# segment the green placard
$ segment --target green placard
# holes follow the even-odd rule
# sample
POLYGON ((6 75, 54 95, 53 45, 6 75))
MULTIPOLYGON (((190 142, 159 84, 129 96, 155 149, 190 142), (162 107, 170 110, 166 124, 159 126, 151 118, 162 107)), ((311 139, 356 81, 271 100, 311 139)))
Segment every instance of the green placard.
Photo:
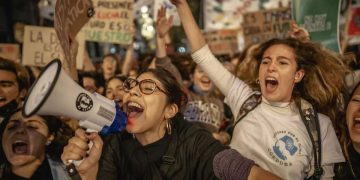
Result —
POLYGON ((340 52, 339 33, 338 26, 339 28, 338 22, 340 11, 340 6, 341 0, 292 0, 292 15, 297 24, 305 28, 309 31, 310 35, 312 41, 320 42, 325 46, 333 51, 340 52))

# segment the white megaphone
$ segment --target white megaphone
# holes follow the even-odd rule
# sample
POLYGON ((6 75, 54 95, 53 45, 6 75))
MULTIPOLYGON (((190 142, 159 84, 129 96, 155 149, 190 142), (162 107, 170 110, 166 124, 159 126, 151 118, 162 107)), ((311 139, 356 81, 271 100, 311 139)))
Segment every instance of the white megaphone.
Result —
POLYGON ((61 64, 60 60, 56 59, 49 63, 41 73, 39 77, 32 86, 29 94, 26 99, 22 110, 23 116, 28 117, 36 114, 41 115, 45 115, 64 116, 79 120, 79 125, 86 128, 91 131, 99 132, 104 135, 115 132, 119 132, 126 127, 127 120, 126 115, 121 111, 118 104, 96 93, 91 93, 87 91, 80 86, 67 75, 65 71, 61 68, 61 64))

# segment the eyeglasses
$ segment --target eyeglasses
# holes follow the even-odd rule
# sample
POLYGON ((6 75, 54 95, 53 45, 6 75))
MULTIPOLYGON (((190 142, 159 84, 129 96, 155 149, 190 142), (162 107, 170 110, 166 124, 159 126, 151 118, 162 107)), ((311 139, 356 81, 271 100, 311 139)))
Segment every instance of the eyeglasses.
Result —
POLYGON ((125 80, 123 84, 124 90, 126 92, 128 92, 133 88, 138 85, 139 85, 140 91, 144 94, 148 95, 152 94, 155 90, 156 89, 157 89, 165 94, 168 94, 158 86, 153 80, 149 79, 145 79, 141 81, 136 80, 136 79, 129 78, 125 80))

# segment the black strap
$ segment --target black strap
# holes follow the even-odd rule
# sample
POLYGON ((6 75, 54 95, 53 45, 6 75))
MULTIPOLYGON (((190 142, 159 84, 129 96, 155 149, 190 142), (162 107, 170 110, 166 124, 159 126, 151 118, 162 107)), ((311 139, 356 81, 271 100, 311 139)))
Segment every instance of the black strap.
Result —
POLYGON ((258 106, 261 102, 261 93, 257 91, 256 90, 254 94, 253 94, 247 99, 245 101, 241 107, 239 111, 238 116, 239 117, 235 123, 234 123, 233 127, 234 127, 250 112, 258 106))
MULTIPOLYGON (((322 153, 321 144, 321 137, 320 126, 318 116, 311 104, 306 101, 302 99, 300 104, 296 104, 299 109, 300 115, 310 137, 313 148, 314 156, 314 174, 312 177, 315 179, 320 179, 323 173, 323 170, 321 166, 321 151, 322 153)), ((238 115, 239 117, 232 127, 231 126, 230 133, 234 129, 237 124, 250 112, 255 108, 261 103, 261 92, 256 92, 250 96, 243 104, 240 109, 238 115)))
POLYGON ((305 101, 301 101, 300 105, 298 105, 301 118, 307 130, 309 136, 312 143, 314 155, 314 170, 313 179, 320 179, 323 173, 323 170, 321 166, 321 151, 322 153, 321 144, 321 137, 320 126, 319 122, 318 115, 312 107, 311 105, 307 107, 304 107, 303 103, 305 101))
POLYGON ((177 145, 177 133, 175 129, 173 129, 171 134, 171 138, 169 146, 166 152, 162 157, 160 166, 160 170, 162 171, 164 175, 166 175, 170 167, 170 166, 174 164, 176 160, 175 158, 175 154, 177 145))

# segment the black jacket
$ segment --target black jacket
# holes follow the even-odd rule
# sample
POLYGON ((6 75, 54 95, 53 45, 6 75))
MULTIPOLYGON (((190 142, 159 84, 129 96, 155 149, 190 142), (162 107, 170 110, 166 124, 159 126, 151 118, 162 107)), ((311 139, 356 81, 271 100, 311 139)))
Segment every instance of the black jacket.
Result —
POLYGON ((131 179, 176 179, 187 180, 194 179, 198 180, 203 179, 217 179, 213 172, 213 157, 219 152, 227 148, 212 137, 208 131, 188 122, 180 116, 172 120, 172 135, 167 135, 162 139, 149 145, 143 146, 127 132, 124 132, 108 136, 104 142, 104 146, 102 156, 100 160, 98 175, 98 179, 113 180, 118 179, 122 179, 126 180, 131 179))
POLYGON ((347 151, 349 156, 350 161, 345 162, 336 164, 334 168, 335 175, 334 180, 360 180, 360 155, 354 148, 352 144, 351 144, 347 147, 347 151))

